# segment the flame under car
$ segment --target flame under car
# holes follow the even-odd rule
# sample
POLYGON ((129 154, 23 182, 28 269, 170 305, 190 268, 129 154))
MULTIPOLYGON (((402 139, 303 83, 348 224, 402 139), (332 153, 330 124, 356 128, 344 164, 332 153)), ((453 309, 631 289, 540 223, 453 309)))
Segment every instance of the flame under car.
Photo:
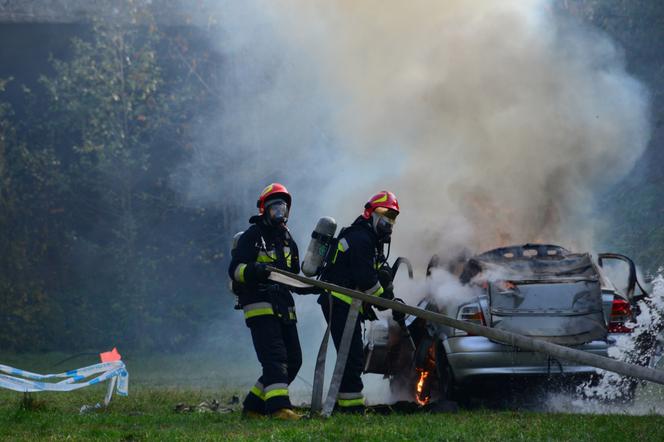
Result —
MULTIPOLYGON (((595 261, 588 253, 573 253, 559 246, 544 244, 527 244, 495 249, 453 264, 443 265, 435 255, 427 268, 427 277, 435 277, 436 271, 453 271, 462 284, 472 288, 475 295, 466 301, 441 308, 429 295, 418 306, 463 320, 548 341, 604 356, 619 334, 632 331, 625 325, 633 316, 632 311, 640 297, 634 295, 637 284, 635 266, 629 258, 618 254, 600 254, 595 261), (607 275, 615 276, 616 265, 625 269, 620 271, 623 283, 617 286, 607 275)), ((393 389, 402 395, 408 395, 421 406, 436 400, 463 401, 473 396, 481 396, 509 385, 531 383, 572 387, 593 376, 597 369, 556 359, 541 353, 526 351, 442 325, 428 323, 423 319, 410 317, 405 331, 391 320, 376 321, 369 326, 365 338, 366 372, 382 374, 389 378, 393 389)))

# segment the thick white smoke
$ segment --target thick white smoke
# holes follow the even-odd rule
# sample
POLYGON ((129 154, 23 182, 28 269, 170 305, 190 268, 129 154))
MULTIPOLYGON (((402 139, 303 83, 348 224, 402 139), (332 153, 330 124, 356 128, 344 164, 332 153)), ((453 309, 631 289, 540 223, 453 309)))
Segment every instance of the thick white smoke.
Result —
POLYGON ((615 181, 628 172, 647 144, 649 133, 646 96, 641 85, 627 74, 618 51, 606 37, 554 16, 543 1, 414 1, 385 4, 377 0, 326 3, 324 10, 328 32, 326 41, 305 39, 315 63, 324 66, 326 84, 339 89, 342 97, 335 127, 367 170, 383 170, 380 176, 365 193, 376 188, 394 189, 404 207, 395 238, 400 252, 407 250, 415 259, 424 252, 445 252, 450 246, 480 248, 537 240, 589 247, 592 239, 591 205, 592 192, 615 181))
MULTIPOLYGON (((277 180, 287 185, 295 197, 290 226, 302 249, 306 246, 311 229, 320 216, 333 215, 343 226, 351 222, 371 194, 384 188, 397 193, 402 209, 394 235, 393 254, 409 256, 420 270, 433 252, 449 258, 463 250, 477 251, 510 243, 546 241, 585 250, 592 246, 593 193, 629 173, 649 139, 648 100, 643 86, 626 72, 623 57, 608 37, 554 12, 544 0, 418 0, 386 2, 379 0, 239 0, 216 2, 220 25, 218 48, 225 60, 220 114, 203 133, 195 162, 187 166, 193 177, 187 193, 200 202, 237 200, 242 223, 252 212, 256 195, 266 183, 277 180)), ((300 305, 305 327, 320 328, 321 314, 313 303, 300 305)))
POLYGON ((201 149, 200 164, 217 164, 213 177, 200 173, 191 194, 201 198, 201 182, 214 198, 220 194, 246 197, 251 202, 264 183, 277 178, 291 187, 295 198, 293 220, 304 239, 319 216, 330 215, 347 224, 358 214, 369 195, 383 188, 395 191, 403 207, 395 235, 395 250, 421 262, 434 252, 455 253, 463 246, 476 250, 510 243, 541 240, 586 248, 592 245, 592 193, 618 180, 630 170, 643 151, 649 138, 648 101, 643 87, 627 73, 620 53, 606 36, 553 13, 548 2, 536 0, 452 1, 421 0, 385 3, 379 0, 285 1, 250 0, 222 2, 218 8, 222 30, 218 46, 226 58, 222 114, 212 134, 217 142, 212 149, 201 149))

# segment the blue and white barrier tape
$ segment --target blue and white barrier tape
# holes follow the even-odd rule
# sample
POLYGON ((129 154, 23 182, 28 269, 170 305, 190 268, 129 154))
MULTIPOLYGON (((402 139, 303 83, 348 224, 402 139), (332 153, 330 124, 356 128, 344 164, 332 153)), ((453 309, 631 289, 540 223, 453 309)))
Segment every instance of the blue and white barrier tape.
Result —
POLYGON ((97 384, 109 380, 109 385, 104 402, 105 406, 110 402, 114 388, 122 396, 128 395, 128 374, 124 362, 120 361, 105 362, 82 368, 68 371, 63 373, 42 375, 0 364, 0 387, 20 392, 58 391, 62 392, 75 390, 97 384), (63 379, 58 382, 44 382, 52 379, 63 379), (95 378, 87 379, 96 374, 95 378))

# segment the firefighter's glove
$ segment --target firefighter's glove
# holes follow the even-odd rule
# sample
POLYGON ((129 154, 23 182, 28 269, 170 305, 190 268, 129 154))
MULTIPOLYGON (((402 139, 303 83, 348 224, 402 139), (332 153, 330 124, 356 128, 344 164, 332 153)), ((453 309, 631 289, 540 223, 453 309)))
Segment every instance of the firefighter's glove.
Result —
POLYGON ((394 278, 394 275, 390 267, 385 263, 378 271, 378 279, 380 283, 383 287, 388 287, 386 286, 391 285, 394 278))
MULTIPOLYGON (((383 292, 378 296, 384 299, 391 300, 394 298, 393 290, 393 286, 390 282, 388 286, 383 286, 383 292)), ((377 309, 377 310, 382 311, 386 310, 387 308, 376 305, 373 306, 377 309)))
MULTIPOLYGON (((392 317, 394 321, 398 323, 402 323, 405 319, 406 314, 402 312, 396 310, 392 310, 392 317)), ((398 302, 405 305, 405 304, 403 300, 399 298, 394 298, 393 301, 398 302)))
POLYGON ((255 263, 248 264, 245 270, 245 280, 248 282, 263 283, 267 282, 271 271, 267 269, 266 265, 263 263, 253 262, 255 263))
POLYGON ((362 306, 362 311, 363 311, 362 315, 363 319, 370 321, 374 321, 378 319, 376 314, 374 310, 373 309, 374 307, 378 308, 380 307, 365 302, 362 306))
POLYGON ((327 292, 325 290, 314 286, 310 287, 305 287, 301 288, 295 287, 288 287, 289 291, 301 295, 310 295, 308 294, 316 295, 320 295, 327 292))

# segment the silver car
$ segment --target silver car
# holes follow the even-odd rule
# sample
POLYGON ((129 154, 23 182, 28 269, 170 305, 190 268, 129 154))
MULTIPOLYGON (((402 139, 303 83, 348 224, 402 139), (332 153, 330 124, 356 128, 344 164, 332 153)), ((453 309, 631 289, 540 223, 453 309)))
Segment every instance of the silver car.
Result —
MULTIPOLYGON (((459 304, 441 307, 441 300, 433 300, 431 295, 420 302, 420 307, 454 316, 458 319, 542 339, 604 356, 618 335, 632 331, 624 324, 633 318, 633 311, 639 298, 647 295, 642 288, 639 296, 634 293, 638 284, 634 263, 625 256, 613 253, 600 254, 595 261, 588 253, 573 253, 559 246, 546 244, 527 244, 496 249, 443 266, 435 255, 431 260, 426 273, 431 277, 441 267, 456 274, 461 284, 475 289, 475 296, 459 304), (619 275, 620 282, 609 279, 609 275, 619 275)), ((473 395, 481 395, 500 386, 545 380, 546 384, 577 385, 582 380, 590 378, 596 371, 593 367, 578 365, 502 344, 481 336, 471 336, 463 331, 409 317, 405 327, 388 320, 371 323, 365 335, 366 372, 382 374, 389 378, 394 389, 401 390, 423 405, 433 400, 463 400, 473 395)))

